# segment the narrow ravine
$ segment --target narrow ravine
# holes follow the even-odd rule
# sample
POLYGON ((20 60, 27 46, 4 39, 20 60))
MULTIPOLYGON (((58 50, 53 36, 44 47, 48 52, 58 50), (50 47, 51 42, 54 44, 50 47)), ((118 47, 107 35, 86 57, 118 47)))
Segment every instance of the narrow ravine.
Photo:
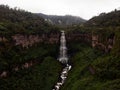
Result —
POLYGON ((65 82, 65 81, 67 78, 68 73, 71 68, 71 64, 70 66, 68 63, 67 48, 66 45, 65 32, 63 31, 61 31, 60 44, 60 54, 58 59, 61 63, 65 65, 65 66, 62 71, 60 75, 60 79, 56 84, 53 89, 54 90, 60 90, 60 88, 65 82))

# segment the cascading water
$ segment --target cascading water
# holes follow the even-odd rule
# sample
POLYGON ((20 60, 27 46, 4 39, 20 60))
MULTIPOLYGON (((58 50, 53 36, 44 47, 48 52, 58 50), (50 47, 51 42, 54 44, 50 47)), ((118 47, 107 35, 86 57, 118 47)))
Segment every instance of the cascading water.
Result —
POLYGON ((55 86, 53 90, 59 90, 60 88, 64 83, 67 77, 68 73, 68 72, 71 68, 71 64, 70 66, 68 63, 67 48, 66 45, 65 32, 63 31, 61 31, 60 44, 60 55, 58 59, 60 62, 66 65, 63 69, 60 76, 60 81, 58 82, 57 83, 55 86))
POLYGON ((61 31, 60 46, 60 55, 59 60, 60 62, 65 64, 68 63, 67 51, 66 42, 65 35, 64 31, 61 31))

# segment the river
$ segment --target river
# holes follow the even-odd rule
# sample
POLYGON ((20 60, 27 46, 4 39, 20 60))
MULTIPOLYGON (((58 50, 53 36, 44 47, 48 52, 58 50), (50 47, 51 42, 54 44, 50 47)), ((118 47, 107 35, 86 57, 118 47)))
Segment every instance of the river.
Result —
POLYGON ((54 90, 60 90, 60 87, 64 84, 66 79, 67 79, 67 76, 70 69, 71 71, 71 65, 68 64, 68 60, 67 51, 66 43, 65 32, 63 31, 61 31, 60 44, 60 54, 58 59, 61 63, 65 65, 65 66, 62 71, 60 75, 60 79, 55 85, 53 89, 54 90))

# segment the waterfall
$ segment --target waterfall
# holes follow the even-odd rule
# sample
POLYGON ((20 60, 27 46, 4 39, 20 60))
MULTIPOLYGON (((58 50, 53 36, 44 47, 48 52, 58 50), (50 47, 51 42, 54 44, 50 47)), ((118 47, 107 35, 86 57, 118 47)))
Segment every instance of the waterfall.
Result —
POLYGON ((66 44, 65 33, 64 31, 61 31, 60 46, 60 55, 58 60, 62 63, 66 64, 65 63, 67 64, 68 63, 67 50, 66 44))
POLYGON ((61 31, 60 44, 60 54, 58 60, 62 63, 66 65, 63 69, 60 75, 60 80, 55 84, 57 85, 55 85, 53 90, 59 90, 60 88, 64 83, 67 78, 68 72, 71 68, 71 64, 70 66, 68 63, 67 48, 66 45, 65 32, 63 31, 61 31))

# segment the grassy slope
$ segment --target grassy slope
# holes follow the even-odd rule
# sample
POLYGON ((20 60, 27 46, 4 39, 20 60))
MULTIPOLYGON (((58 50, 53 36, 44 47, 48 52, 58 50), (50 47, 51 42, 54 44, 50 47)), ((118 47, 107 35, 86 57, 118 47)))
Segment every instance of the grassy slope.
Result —
MULTIPOLYGON (((10 75, 6 78, 0 78, 0 90, 51 90, 54 85, 56 81, 57 83, 58 77, 62 67, 60 63, 56 60, 56 58, 58 54, 57 51, 58 53, 57 47, 58 49, 58 45, 51 45, 43 44, 39 44, 39 45, 31 47, 32 48, 25 49, 21 49, 18 47, 15 48, 10 50, 12 52, 9 52, 10 56, 10 58, 9 59, 4 56, 4 58, 2 60, 8 64, 4 66, 4 68, 3 69, 1 65, 1 69, 5 70, 4 69, 6 66, 6 69, 9 68, 9 64, 13 65, 14 64, 20 65, 21 64, 25 62, 27 62, 31 60, 37 60, 38 62, 38 64, 36 64, 28 69, 21 70, 17 72, 15 72, 10 69, 10 75), (18 48, 19 48, 19 50, 17 49, 18 48), (12 61, 9 61, 10 60, 12 61)), ((2 66, 2 63, 1 64, 2 66)))
POLYGON ((110 55, 101 54, 103 53, 99 51, 88 46, 80 44, 74 44, 72 48, 77 49, 78 49, 77 53, 71 58, 72 65, 73 67, 71 71, 69 73, 68 78, 66 82, 63 86, 61 90, 120 90, 120 81, 119 74, 120 76, 119 67, 119 61, 120 63, 119 57, 113 57, 115 56, 108 54, 110 55), (93 66, 95 70, 95 74, 93 75, 91 74, 89 70, 89 66, 93 66))
POLYGON ((43 62, 28 69, 22 70, 18 71, 20 72, 15 72, 11 74, 12 75, 4 79, 0 79, 0 89, 3 90, 51 90, 53 86, 57 80, 59 75, 59 73, 61 70, 61 65, 53 58, 49 56, 47 57, 43 60, 43 62))

